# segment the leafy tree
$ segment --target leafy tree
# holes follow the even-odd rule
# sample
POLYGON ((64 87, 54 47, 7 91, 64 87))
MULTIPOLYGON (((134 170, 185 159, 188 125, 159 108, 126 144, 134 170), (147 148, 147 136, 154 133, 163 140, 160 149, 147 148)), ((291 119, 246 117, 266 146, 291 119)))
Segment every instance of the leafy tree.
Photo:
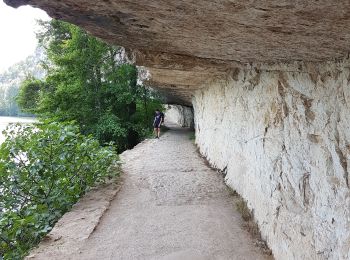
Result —
POLYGON ((112 141, 116 142, 119 152, 132 147, 138 143, 151 128, 153 112, 150 108, 156 106, 160 107, 160 102, 151 90, 137 84, 137 68, 121 59, 121 48, 109 45, 90 35, 80 28, 65 22, 54 20, 42 23, 42 30, 39 35, 40 43, 46 48, 49 61, 47 68, 47 76, 44 84, 36 81, 31 83, 27 82, 23 85, 18 100, 28 100, 28 106, 23 102, 19 102, 20 106, 28 111, 34 112, 42 116, 47 116, 60 121, 75 120, 79 125, 83 133, 95 135, 102 143, 112 141))
POLYGON ((20 87, 19 93, 16 99, 17 103, 21 107, 23 111, 30 112, 35 112, 39 102, 40 92, 44 89, 45 83, 32 77, 28 77, 25 81, 23 81, 20 87))
MULTIPOLYGON (((45 122, 32 126, 18 125, 9 129, 6 134, 8 138, 0 147, 0 259, 15 259, 22 258, 32 246, 39 242, 43 235, 47 233, 62 214, 68 210, 91 186, 107 177, 109 168, 117 158, 114 147, 101 148, 100 144, 115 142, 119 152, 132 147, 150 132, 154 109, 161 106, 156 94, 149 89, 137 83, 137 67, 125 63, 121 56, 121 48, 109 45, 89 35, 83 30, 68 23, 53 20, 42 24, 42 30, 39 35, 40 43, 46 50, 48 60, 43 64, 46 71, 46 78, 40 80, 28 76, 22 84, 16 100, 21 108, 25 111, 36 114, 43 118, 49 117, 51 122, 45 122), (78 126, 66 122, 75 121, 78 126), (92 137, 97 137, 99 142, 92 137)), ((2 97, 0 92, 0 104, 2 104, 2 97)))

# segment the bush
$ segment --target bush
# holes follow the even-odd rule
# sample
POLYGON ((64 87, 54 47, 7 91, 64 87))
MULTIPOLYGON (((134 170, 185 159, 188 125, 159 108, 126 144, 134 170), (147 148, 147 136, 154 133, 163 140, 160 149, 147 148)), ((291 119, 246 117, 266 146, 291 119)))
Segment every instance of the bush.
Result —
POLYGON ((110 140, 115 140, 118 145, 118 147, 122 145, 123 143, 123 139, 125 139, 127 135, 127 129, 123 126, 121 120, 115 115, 110 113, 102 115, 99 119, 98 122, 93 130, 94 135, 103 145, 106 141, 107 142, 110 140))
POLYGON ((21 125, 12 125, 4 132, 7 138, 0 148, 0 259, 20 259, 27 253, 30 248, 37 244, 46 233, 51 230, 54 224, 90 187, 99 182, 103 182, 108 175, 108 169, 117 157, 112 147, 101 148, 98 141, 89 136, 80 135, 78 127, 71 124, 62 124, 54 122, 48 122, 29 126, 21 125))

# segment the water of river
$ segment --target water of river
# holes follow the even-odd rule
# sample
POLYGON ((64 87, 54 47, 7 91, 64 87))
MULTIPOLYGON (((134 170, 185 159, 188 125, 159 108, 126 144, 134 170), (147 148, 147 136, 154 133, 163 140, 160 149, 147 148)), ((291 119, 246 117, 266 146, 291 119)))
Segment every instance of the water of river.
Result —
POLYGON ((4 140, 4 135, 3 137, 2 131, 6 129, 7 126, 11 123, 31 123, 36 122, 36 120, 35 118, 23 117, 4 117, 0 116, 0 142, 1 144, 4 140))

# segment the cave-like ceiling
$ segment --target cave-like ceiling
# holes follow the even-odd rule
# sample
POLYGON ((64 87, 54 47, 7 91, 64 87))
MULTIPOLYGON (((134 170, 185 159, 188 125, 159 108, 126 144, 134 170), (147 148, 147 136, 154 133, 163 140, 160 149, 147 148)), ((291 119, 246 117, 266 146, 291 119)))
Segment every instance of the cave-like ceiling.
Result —
POLYGON ((105 0, 101 1, 81 0, 3 0, 9 5, 15 7, 28 4, 43 9, 52 17, 70 22, 83 27, 92 34, 112 44, 123 46, 133 55, 137 64, 148 68, 151 75, 150 84, 163 90, 169 99, 179 103, 190 104, 192 93, 207 82, 240 65, 252 63, 279 63, 295 61, 320 62, 345 57, 350 49, 350 1, 340 0, 336 1, 324 0, 253 0, 240 1, 230 0, 149 0, 145 1, 135 0, 105 0))

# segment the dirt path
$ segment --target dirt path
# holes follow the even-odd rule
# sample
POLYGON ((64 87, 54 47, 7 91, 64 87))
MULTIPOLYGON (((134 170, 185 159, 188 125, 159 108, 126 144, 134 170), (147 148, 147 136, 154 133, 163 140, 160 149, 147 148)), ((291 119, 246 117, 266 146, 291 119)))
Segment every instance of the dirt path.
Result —
POLYGON ((80 249, 80 254, 72 256, 72 259, 237 259, 266 259, 253 244, 252 240, 247 232, 243 230, 239 214, 235 211, 232 198, 218 173, 209 168, 198 155, 193 144, 189 139, 189 131, 175 128, 165 133, 159 140, 148 140, 122 155, 124 163, 123 169, 125 173, 122 188, 94 232, 80 249))
POLYGON ((57 223, 54 229, 38 248, 32 251, 28 259, 82 259, 86 260, 129 259, 162 259, 197 260, 230 259, 245 260, 272 259, 262 254, 254 244, 250 235, 242 228, 243 224, 239 213, 235 210, 234 199, 225 185, 220 174, 208 167, 203 159, 199 156, 193 143, 189 139, 190 131, 174 127, 158 139, 148 140, 140 144, 133 149, 122 154, 123 166, 123 182, 120 190, 117 194, 118 186, 113 184, 89 193, 68 213, 57 223))

